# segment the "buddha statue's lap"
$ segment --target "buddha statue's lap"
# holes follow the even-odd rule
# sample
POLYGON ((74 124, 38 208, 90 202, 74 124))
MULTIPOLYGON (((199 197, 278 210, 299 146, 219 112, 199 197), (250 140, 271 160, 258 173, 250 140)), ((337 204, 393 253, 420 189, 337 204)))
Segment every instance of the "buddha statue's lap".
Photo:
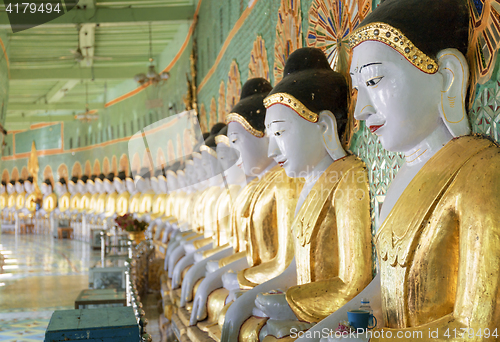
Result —
MULTIPOLYGON (((496 309, 500 286, 498 277, 491 274, 500 260, 500 243, 492 236, 499 236, 500 225, 495 213, 500 205, 498 177, 499 150, 497 145, 481 137, 470 136, 470 127, 466 116, 468 83, 474 88, 478 79, 478 64, 471 52, 477 42, 468 36, 479 28, 469 28, 470 9, 474 6, 462 0, 430 1, 388 0, 364 20, 352 36, 353 60, 351 68, 353 84, 359 89, 355 117, 366 122, 387 150, 404 153, 406 161, 389 188, 380 215, 381 226, 376 235, 375 242, 380 267, 378 293, 381 299, 379 323, 377 334, 382 327, 386 334, 373 337, 373 341, 389 340, 388 333, 395 337, 403 328, 410 341, 425 340, 432 330, 434 341, 492 341, 492 335, 486 336, 485 329, 494 331, 500 322, 500 316, 496 309), (387 32, 399 32, 427 62, 425 66, 412 59, 404 59, 405 51, 380 40, 387 32), (475 335, 470 337, 452 333, 463 328, 473 330, 475 335), (419 11, 419 21, 408 24, 407 18, 411 18, 419 11), (458 99, 453 104, 447 99, 458 99), (421 32, 433 32, 427 36, 421 32)), ((334 313, 313 329, 334 328, 343 317, 334 313)), ((489 8, 481 14, 486 23, 494 8, 489 8)))

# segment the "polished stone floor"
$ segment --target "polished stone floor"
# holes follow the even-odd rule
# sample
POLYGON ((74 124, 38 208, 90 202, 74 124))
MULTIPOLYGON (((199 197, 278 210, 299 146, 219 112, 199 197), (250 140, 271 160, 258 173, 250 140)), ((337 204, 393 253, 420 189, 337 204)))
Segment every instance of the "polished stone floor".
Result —
POLYGON ((88 288, 88 270, 100 259, 99 251, 92 251, 88 243, 74 240, 56 240, 50 236, 40 235, 21 235, 17 237, 13 235, 1 234, 0 239, 0 342, 43 341, 45 330, 53 311, 57 309, 74 309, 74 301, 81 290, 88 288))

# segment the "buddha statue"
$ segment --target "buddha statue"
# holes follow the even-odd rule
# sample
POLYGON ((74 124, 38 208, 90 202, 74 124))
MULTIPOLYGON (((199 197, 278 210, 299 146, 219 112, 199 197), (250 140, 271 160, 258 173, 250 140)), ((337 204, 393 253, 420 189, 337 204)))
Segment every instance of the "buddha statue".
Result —
POLYGON ((7 189, 6 191, 7 184, 5 181, 1 181, 0 190, 0 210, 3 211, 7 206, 8 196, 7 189))
MULTIPOLYGON (((478 136, 472 136, 466 112, 469 87, 475 87, 475 76, 485 60, 474 60, 478 48, 487 49, 488 45, 473 46, 479 42, 471 37, 480 27, 469 26, 477 14, 477 4, 459 0, 428 1, 387 0, 366 17, 349 39, 353 54, 351 69, 352 84, 358 91, 355 118, 364 121, 386 150, 404 153, 405 162, 389 187, 379 217, 380 226, 374 240, 379 264, 377 277, 353 301, 359 303, 360 298, 369 298, 379 324, 371 336, 371 341, 385 341, 398 336, 405 336, 405 341, 431 340, 436 341, 491 341, 493 336, 484 331, 494 332, 500 324, 500 314, 497 309, 500 279, 493 273, 500 258, 500 241, 495 238, 500 230, 497 214, 500 203, 497 188, 498 177, 499 149, 493 142, 478 136)), ((325 328, 335 328, 339 322, 346 319, 346 310, 354 304, 349 303, 317 325, 312 332, 325 328)), ((481 3, 485 7, 479 12, 484 23, 489 23, 493 2, 481 3)))
POLYGON ((139 211, 139 201, 141 194, 137 189, 135 185, 134 181, 131 177, 127 177, 125 181, 126 183, 127 190, 130 194, 129 203, 129 213, 133 214, 139 211))
POLYGON ((5 217, 8 221, 12 221, 14 212, 16 207, 16 200, 17 196, 16 187, 15 188, 16 181, 15 180, 11 180, 7 185, 7 191, 8 195, 6 215, 5 217))
POLYGON ((105 190, 107 194, 105 201, 105 209, 104 213, 102 213, 100 217, 105 224, 106 229, 107 227, 108 219, 112 219, 116 212, 116 200, 118 196, 114 184, 114 180, 115 176, 114 173, 110 173, 104 178, 103 185, 105 190))
MULTIPOLYGON (((153 199, 153 203, 152 212, 155 214, 150 217, 149 223, 148 230, 152 232, 152 236, 154 240, 158 240, 160 234, 162 234, 164 227, 163 223, 163 219, 167 217, 165 212, 166 208, 166 202, 168 197, 168 193, 167 180, 165 176, 165 170, 162 169, 155 172, 155 177, 157 181, 157 190, 154 192, 158 192, 153 199)), ((151 188, 155 189, 154 184, 151 188)))
POLYGON ((138 208, 138 212, 134 213, 137 218, 141 218, 146 214, 151 212, 152 202, 154 194, 151 188, 150 176, 150 172, 148 168, 142 168, 140 174, 135 176, 135 184, 136 188, 141 194, 139 198, 138 208))
MULTIPOLYGON (((162 174, 162 170, 156 170, 154 176, 150 180, 151 185, 151 189, 154 194, 152 198, 151 207, 151 212, 146 214, 142 216, 142 220, 151 224, 156 218, 163 216, 165 208, 166 190, 166 183, 162 184, 162 186, 165 185, 165 187, 160 187, 160 182, 158 177, 161 176, 165 179, 162 174)), ((151 231, 152 227, 150 226, 148 230, 151 231)))
MULTIPOLYGON (((213 143, 216 145, 217 158, 221 168, 222 168, 225 185, 215 205, 214 231, 212 235, 212 248, 209 250, 196 252, 194 256, 195 264, 187 272, 183 280, 180 306, 184 307, 186 303, 192 301, 194 286, 198 282, 204 277, 208 262, 213 261, 217 261, 224 257, 231 255, 233 252, 230 242, 232 236, 230 224, 231 212, 233 204, 238 194, 246 184, 246 178, 244 172, 237 165, 239 155, 235 149, 230 147, 230 143, 227 137, 227 125, 214 137, 213 143)), ((211 145, 210 141, 207 145, 211 145)))
POLYGON ((53 192, 52 187, 52 183, 50 179, 45 179, 41 186, 41 192, 43 196, 42 205, 41 209, 39 211, 40 215, 46 216, 55 210, 58 204, 58 200, 57 195, 53 192))
MULTIPOLYGON (((370 201, 366 167, 360 159, 347 153, 340 142, 346 126, 349 94, 346 77, 332 70, 324 54, 320 49, 302 48, 292 53, 287 60, 282 81, 276 85, 264 102, 267 109, 266 120, 266 130, 269 137, 269 154, 285 171, 290 178, 303 177, 306 181, 295 209, 295 217, 289 238, 291 242, 282 262, 290 266, 282 274, 244 294, 229 309, 226 316, 231 318, 225 322, 222 341, 257 341, 294 340, 291 333, 307 329, 341 307, 368 285, 372 277, 370 201), (255 299, 254 316, 241 325, 240 320, 234 319, 235 310, 247 307, 255 299)), ((240 272, 238 278, 241 284, 249 283, 249 279, 258 278, 258 273, 248 274, 240 272)))
POLYGON ((90 219, 94 226, 101 226, 102 222, 100 218, 101 214, 105 213, 106 209, 106 200, 107 196, 106 189, 104 185, 104 179, 106 178, 104 174, 100 174, 94 181, 96 191, 98 194, 97 198, 94 212, 90 215, 90 219))
POLYGON ((78 209, 80 213, 85 212, 89 210, 90 202, 92 195, 88 190, 87 184, 88 176, 83 176, 78 180, 76 185, 79 193, 81 194, 80 203, 79 201, 78 209))
POLYGON ((24 187, 24 181, 23 179, 19 179, 19 180, 15 182, 15 187, 17 195, 16 196, 16 201, 15 208, 17 212, 18 212, 24 208, 25 202, 25 201, 27 194, 24 187))
POLYGON ((78 190, 77 184, 79 178, 75 176, 73 177, 68 182, 68 191, 71 193, 69 214, 71 215, 72 220, 76 218, 75 217, 79 212, 79 207, 80 203, 81 195, 78 190))
POLYGON ((265 109, 262 102, 272 88, 266 80, 257 78, 248 80, 243 87, 241 99, 228 116, 228 137, 232 147, 238 151, 240 158, 237 164, 251 180, 239 193, 233 204, 230 221, 232 254, 213 263, 207 263, 207 275, 196 290, 189 324, 198 324, 199 328, 208 332, 210 336, 218 340, 221 334, 220 328, 224 320, 225 312, 234 298, 251 287, 241 288, 237 278, 237 272, 244 270, 251 272, 255 268, 261 268, 260 279, 255 281, 254 286, 281 273, 287 266, 279 262, 286 248, 281 241, 291 227, 292 213, 302 186, 302 181, 288 178, 285 173, 268 155, 268 139, 264 133, 265 109))
POLYGON ((202 233, 202 238, 195 240, 185 241, 183 248, 185 249, 186 255, 176 264, 172 279, 172 288, 174 289, 181 285, 182 277, 187 267, 189 267, 194 263, 196 251, 203 251, 213 248, 213 237, 215 233, 216 217, 217 216, 216 207, 217 201, 223 191, 224 182, 221 173, 222 172, 215 150, 215 136, 220 132, 219 127, 226 127, 225 123, 213 127, 211 131, 212 134, 205 140, 205 144, 200 147, 202 158, 202 165, 205 170, 207 189, 200 195, 199 200, 195 205, 193 214, 197 214, 198 218, 194 223, 194 230, 201 235, 202 233))
POLYGON ((113 183, 115 188, 118 193, 116 200, 116 212, 113 218, 117 216, 121 216, 125 215, 128 211, 129 207, 129 202, 130 194, 127 190, 125 181, 126 177, 125 176, 125 172, 121 171, 118 176, 114 177, 113 183))
POLYGON ((30 215, 34 214, 37 208, 36 207, 36 203, 37 199, 35 194, 34 191, 33 177, 28 177, 24 182, 23 186, 26 193, 24 209, 22 211, 24 215, 30 215))
POLYGON ((55 189, 54 189, 58 199, 57 207, 55 210, 57 214, 63 213, 64 212, 69 209, 69 204, 71 195, 70 194, 68 190, 66 181, 64 178, 60 178, 58 182, 55 185, 55 189))

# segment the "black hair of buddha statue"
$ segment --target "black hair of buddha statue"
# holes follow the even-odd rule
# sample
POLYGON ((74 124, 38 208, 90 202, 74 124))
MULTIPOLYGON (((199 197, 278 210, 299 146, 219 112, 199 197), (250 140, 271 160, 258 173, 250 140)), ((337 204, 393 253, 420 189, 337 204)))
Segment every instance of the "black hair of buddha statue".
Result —
POLYGON ((48 185, 52 186, 52 183, 50 179, 48 178, 44 180, 44 183, 48 185))
POLYGON ((314 48, 302 48, 295 51, 289 56, 284 69, 284 77, 273 89, 269 95, 277 93, 284 93, 292 95, 311 111, 318 114, 325 109, 333 113, 337 122, 337 130, 340 137, 344 133, 347 117, 349 98, 349 90, 346 78, 343 75, 332 70, 325 55, 320 49, 314 48))
POLYGON ((5 186, 8 184, 6 182, 2 180, 1 183, 4 187, 5 186))
POLYGON ((9 183, 14 186, 16 182, 15 180, 11 180, 9 183))
POLYGON ((208 137, 204 138, 205 141, 211 136, 216 134, 226 126, 226 124, 220 122, 213 125, 210 131, 210 135, 208 137))
POLYGON ((90 180, 95 181, 95 180, 97 176, 95 175, 91 175, 90 180))
POLYGON ((61 185, 66 185, 66 179, 64 178, 60 178, 59 181, 59 183, 63 184, 61 185))
POLYGON ((98 175, 97 178, 98 178, 102 181, 106 178, 104 174, 102 173, 98 175))
POLYGON ((24 179, 18 179, 18 181, 20 184, 24 184, 24 179))
POLYGON ((255 129, 262 132, 265 132, 265 119, 266 109, 263 104, 263 100, 267 97, 272 88, 271 84, 266 79, 260 78, 254 78, 249 80, 242 86, 240 101, 232 108, 231 113, 235 113, 241 116, 255 129))
POLYGON ((142 167, 144 168, 141 168, 138 175, 142 177, 143 178, 150 178, 151 176, 150 169, 146 167, 142 167))
POLYGON ((210 133, 209 132, 206 132, 202 133, 202 135, 203 141, 209 137, 210 135, 210 133))
POLYGON ((33 183, 33 176, 32 178, 31 176, 27 178, 27 182, 28 181, 31 183, 33 183))
POLYGON ((117 177, 121 180, 124 181, 126 177, 126 175, 125 171, 121 171, 119 172, 117 177))
POLYGON ((81 177, 81 180, 84 182, 82 183, 86 183, 89 178, 89 177, 85 175, 81 177))
POLYGON ((437 60, 437 54, 442 50, 448 48, 456 48, 466 57, 469 37, 469 12, 467 0, 386 0, 379 6, 361 22, 360 27, 364 26, 371 23, 380 22, 388 24, 401 31, 414 45, 428 56, 437 60))
POLYGON ((223 131, 226 133, 222 133, 225 135, 227 135, 227 125, 223 124, 223 126, 219 131, 215 132, 208 137, 205 141, 205 145, 213 149, 214 151, 216 148, 215 136, 221 135, 222 130, 223 131))
POLYGON ((73 176, 71 179, 72 182, 76 184, 79 178, 77 176, 73 176))

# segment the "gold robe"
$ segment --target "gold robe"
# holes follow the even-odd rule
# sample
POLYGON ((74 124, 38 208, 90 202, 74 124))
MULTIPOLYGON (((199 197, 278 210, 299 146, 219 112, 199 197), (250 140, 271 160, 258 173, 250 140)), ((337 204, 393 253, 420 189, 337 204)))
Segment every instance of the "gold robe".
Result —
POLYGON ((69 209, 70 205, 70 198, 71 196, 69 192, 66 192, 58 198, 58 206, 61 213, 64 212, 69 209))
POLYGON ((16 191, 8 196, 8 199, 7 204, 9 209, 11 209, 15 208, 16 204, 17 195, 16 191))
POLYGON ((375 240, 380 264, 383 315, 388 328, 407 330, 413 336, 405 341, 423 341, 415 333, 422 332, 423 340, 429 340, 429 331, 439 331, 439 338, 432 341, 492 341, 494 337, 486 338, 485 329, 489 329, 492 334, 500 325, 500 312, 498 308, 500 295, 500 184, 500 150, 494 143, 479 137, 468 136, 451 140, 426 163, 406 188, 379 230, 375 240), (461 328, 474 330, 474 336, 461 338, 461 328))
POLYGON ((152 206, 151 210, 152 212, 150 216, 152 220, 162 216, 164 214, 165 208, 166 195, 164 194, 156 194, 153 198, 152 202, 152 206))
POLYGON ((141 195, 141 193, 135 193, 129 200, 129 213, 135 213, 139 212, 139 202, 141 195))
POLYGON ((26 193, 27 192, 21 192, 23 193, 18 193, 16 197, 16 209, 19 210, 23 209, 25 207, 26 193))
POLYGON ((79 209, 80 201, 82 195, 80 193, 76 193, 76 194, 71 196, 70 201, 70 209, 71 211, 79 209))
POLYGON ((91 196, 93 196, 88 192, 81 196, 78 208, 80 212, 86 211, 89 209, 91 196))
POLYGON ((55 209, 57 204, 57 199, 58 201, 56 194, 52 193, 48 194, 43 200, 42 204, 42 208, 44 209, 47 214, 51 212, 55 209))
POLYGON ((149 191, 147 192, 142 194, 139 200, 139 210, 137 214, 140 217, 147 213, 151 212, 153 196, 153 192, 149 191))
POLYGON ((303 180, 296 178, 289 178, 281 167, 277 166, 271 170, 265 178, 257 185, 243 216, 248 218, 246 230, 247 243, 246 254, 250 268, 238 272, 238 281, 241 289, 250 289, 279 275, 288 267, 293 258, 293 244, 290 233, 291 227, 298 198, 303 186, 303 180))
POLYGON ((105 204, 105 217, 109 218, 110 217, 114 215, 116 211, 116 201, 118 196, 117 192, 111 192, 113 193, 109 193, 106 197, 105 204))
POLYGON ((119 194, 116 200, 116 213, 118 216, 122 216, 126 214, 128 211, 129 207, 129 203, 130 193, 127 191, 122 192, 124 193, 119 194))
POLYGON ((0 210, 2 210, 7 207, 8 195, 5 191, 4 193, 0 194, 0 210))
POLYGON ((298 285, 287 290, 286 299, 299 320, 310 322, 318 322, 344 305, 368 285, 372 278, 372 254, 370 208, 370 201, 367 172, 364 163, 355 156, 351 155, 332 163, 316 182, 294 219, 293 228, 298 285))

